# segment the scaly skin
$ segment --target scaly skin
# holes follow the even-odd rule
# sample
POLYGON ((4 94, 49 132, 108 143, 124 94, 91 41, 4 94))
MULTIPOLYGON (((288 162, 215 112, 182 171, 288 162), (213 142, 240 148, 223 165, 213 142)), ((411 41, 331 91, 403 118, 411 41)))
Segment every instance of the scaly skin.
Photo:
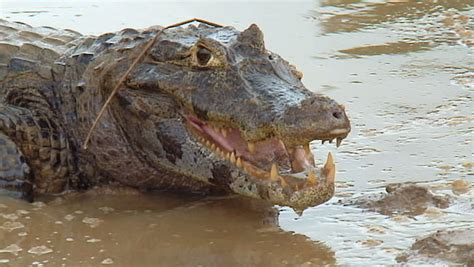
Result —
POLYGON ((308 145, 311 140, 342 140, 350 132, 350 124, 343 107, 330 98, 309 92, 301 82, 301 73, 278 56, 265 48, 261 31, 254 24, 242 33, 231 27, 218 28, 204 25, 168 29, 161 34, 147 56, 134 69, 107 109, 94 131, 88 151, 81 148, 89 129, 112 89, 159 27, 142 30, 127 29, 98 36, 83 36, 73 31, 31 27, 27 25, 0 20, 0 143, 17 144, 0 156, 0 162, 11 162, 0 170, 0 181, 8 181, 6 188, 21 192, 25 198, 31 199, 34 193, 57 193, 66 190, 84 189, 96 184, 113 181, 145 190, 181 190, 193 192, 232 192, 300 209, 320 204, 331 198, 334 193, 335 169, 331 155, 323 168, 316 168, 308 145), (19 164, 25 167, 20 171, 19 164))

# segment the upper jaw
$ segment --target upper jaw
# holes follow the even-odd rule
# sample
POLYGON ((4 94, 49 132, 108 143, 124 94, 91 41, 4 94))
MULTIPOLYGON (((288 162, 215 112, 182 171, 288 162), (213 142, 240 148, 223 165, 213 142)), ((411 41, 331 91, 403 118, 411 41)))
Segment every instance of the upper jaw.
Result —
MULTIPOLYGON (((231 187, 235 192, 266 199, 275 204, 286 205, 294 208, 301 209, 320 204, 331 198, 334 193, 335 165, 331 152, 327 156, 326 163, 318 168, 314 162, 314 156, 308 143, 297 145, 286 146, 284 142, 274 136, 257 142, 247 142, 242 136, 238 129, 217 127, 208 122, 203 121, 194 116, 186 116, 187 123, 190 129, 201 143, 223 159, 228 161, 241 172, 252 179, 245 180, 254 185, 257 193, 241 192, 243 185, 248 188, 250 184, 235 186, 240 181, 234 181, 231 187)), ((338 130, 333 133, 329 133, 320 140, 329 140, 336 139, 338 147, 342 139, 346 137, 349 130, 338 130)))

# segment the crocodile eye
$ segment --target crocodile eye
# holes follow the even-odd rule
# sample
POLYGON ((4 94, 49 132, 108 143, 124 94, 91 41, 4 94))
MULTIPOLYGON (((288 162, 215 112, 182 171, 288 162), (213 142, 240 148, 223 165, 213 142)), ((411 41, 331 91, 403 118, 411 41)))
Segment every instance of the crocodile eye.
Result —
POLYGON ((221 52, 217 47, 216 51, 212 50, 205 45, 200 43, 199 43, 191 48, 191 66, 200 68, 201 69, 218 68, 226 66, 223 60, 222 50, 221 52))
POLYGON ((196 55, 197 61, 200 66, 206 66, 211 60, 213 56, 212 55, 211 51, 203 47, 199 47, 196 53, 196 55))

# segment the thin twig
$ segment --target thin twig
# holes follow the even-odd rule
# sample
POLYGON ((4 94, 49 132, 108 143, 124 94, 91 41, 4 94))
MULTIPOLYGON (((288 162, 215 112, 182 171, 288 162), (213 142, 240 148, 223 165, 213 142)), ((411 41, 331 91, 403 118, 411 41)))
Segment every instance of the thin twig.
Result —
POLYGON ((189 23, 196 22, 204 23, 216 27, 223 27, 222 25, 218 24, 212 22, 197 18, 194 18, 187 20, 170 25, 169 25, 159 30, 155 36, 148 42, 142 51, 130 66, 126 72, 122 75, 120 79, 117 83, 98 114, 91 127, 87 135, 83 145, 83 149, 87 150, 92 135, 100 119, 111 101, 115 95, 118 91, 120 87, 137 64, 141 61, 151 48, 154 44, 163 31, 167 29, 181 26, 189 23))

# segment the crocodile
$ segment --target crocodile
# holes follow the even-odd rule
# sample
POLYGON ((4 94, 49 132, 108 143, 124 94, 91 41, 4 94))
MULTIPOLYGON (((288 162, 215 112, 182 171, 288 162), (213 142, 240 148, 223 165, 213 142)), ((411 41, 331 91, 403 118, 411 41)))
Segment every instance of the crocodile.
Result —
POLYGON ((254 23, 241 32, 235 28, 198 23, 167 29, 157 25, 141 30, 127 28, 117 32, 95 36, 83 35, 72 30, 61 30, 49 27, 33 27, 23 23, 0 20, 0 186, 3 192, 31 201, 38 196, 85 190, 97 185, 116 183, 146 191, 162 190, 208 194, 237 194, 260 199, 300 210, 326 202, 334 195, 336 170, 332 154, 328 154, 325 164, 317 165, 309 142, 316 140, 341 142, 349 134, 351 127, 343 105, 328 97, 308 90, 302 83, 302 73, 277 54, 266 49, 262 31, 254 23), (119 89, 106 108, 92 135, 88 149, 83 148, 87 135, 104 103, 119 82, 119 89), (121 84, 120 80, 154 37, 154 43, 121 84))

